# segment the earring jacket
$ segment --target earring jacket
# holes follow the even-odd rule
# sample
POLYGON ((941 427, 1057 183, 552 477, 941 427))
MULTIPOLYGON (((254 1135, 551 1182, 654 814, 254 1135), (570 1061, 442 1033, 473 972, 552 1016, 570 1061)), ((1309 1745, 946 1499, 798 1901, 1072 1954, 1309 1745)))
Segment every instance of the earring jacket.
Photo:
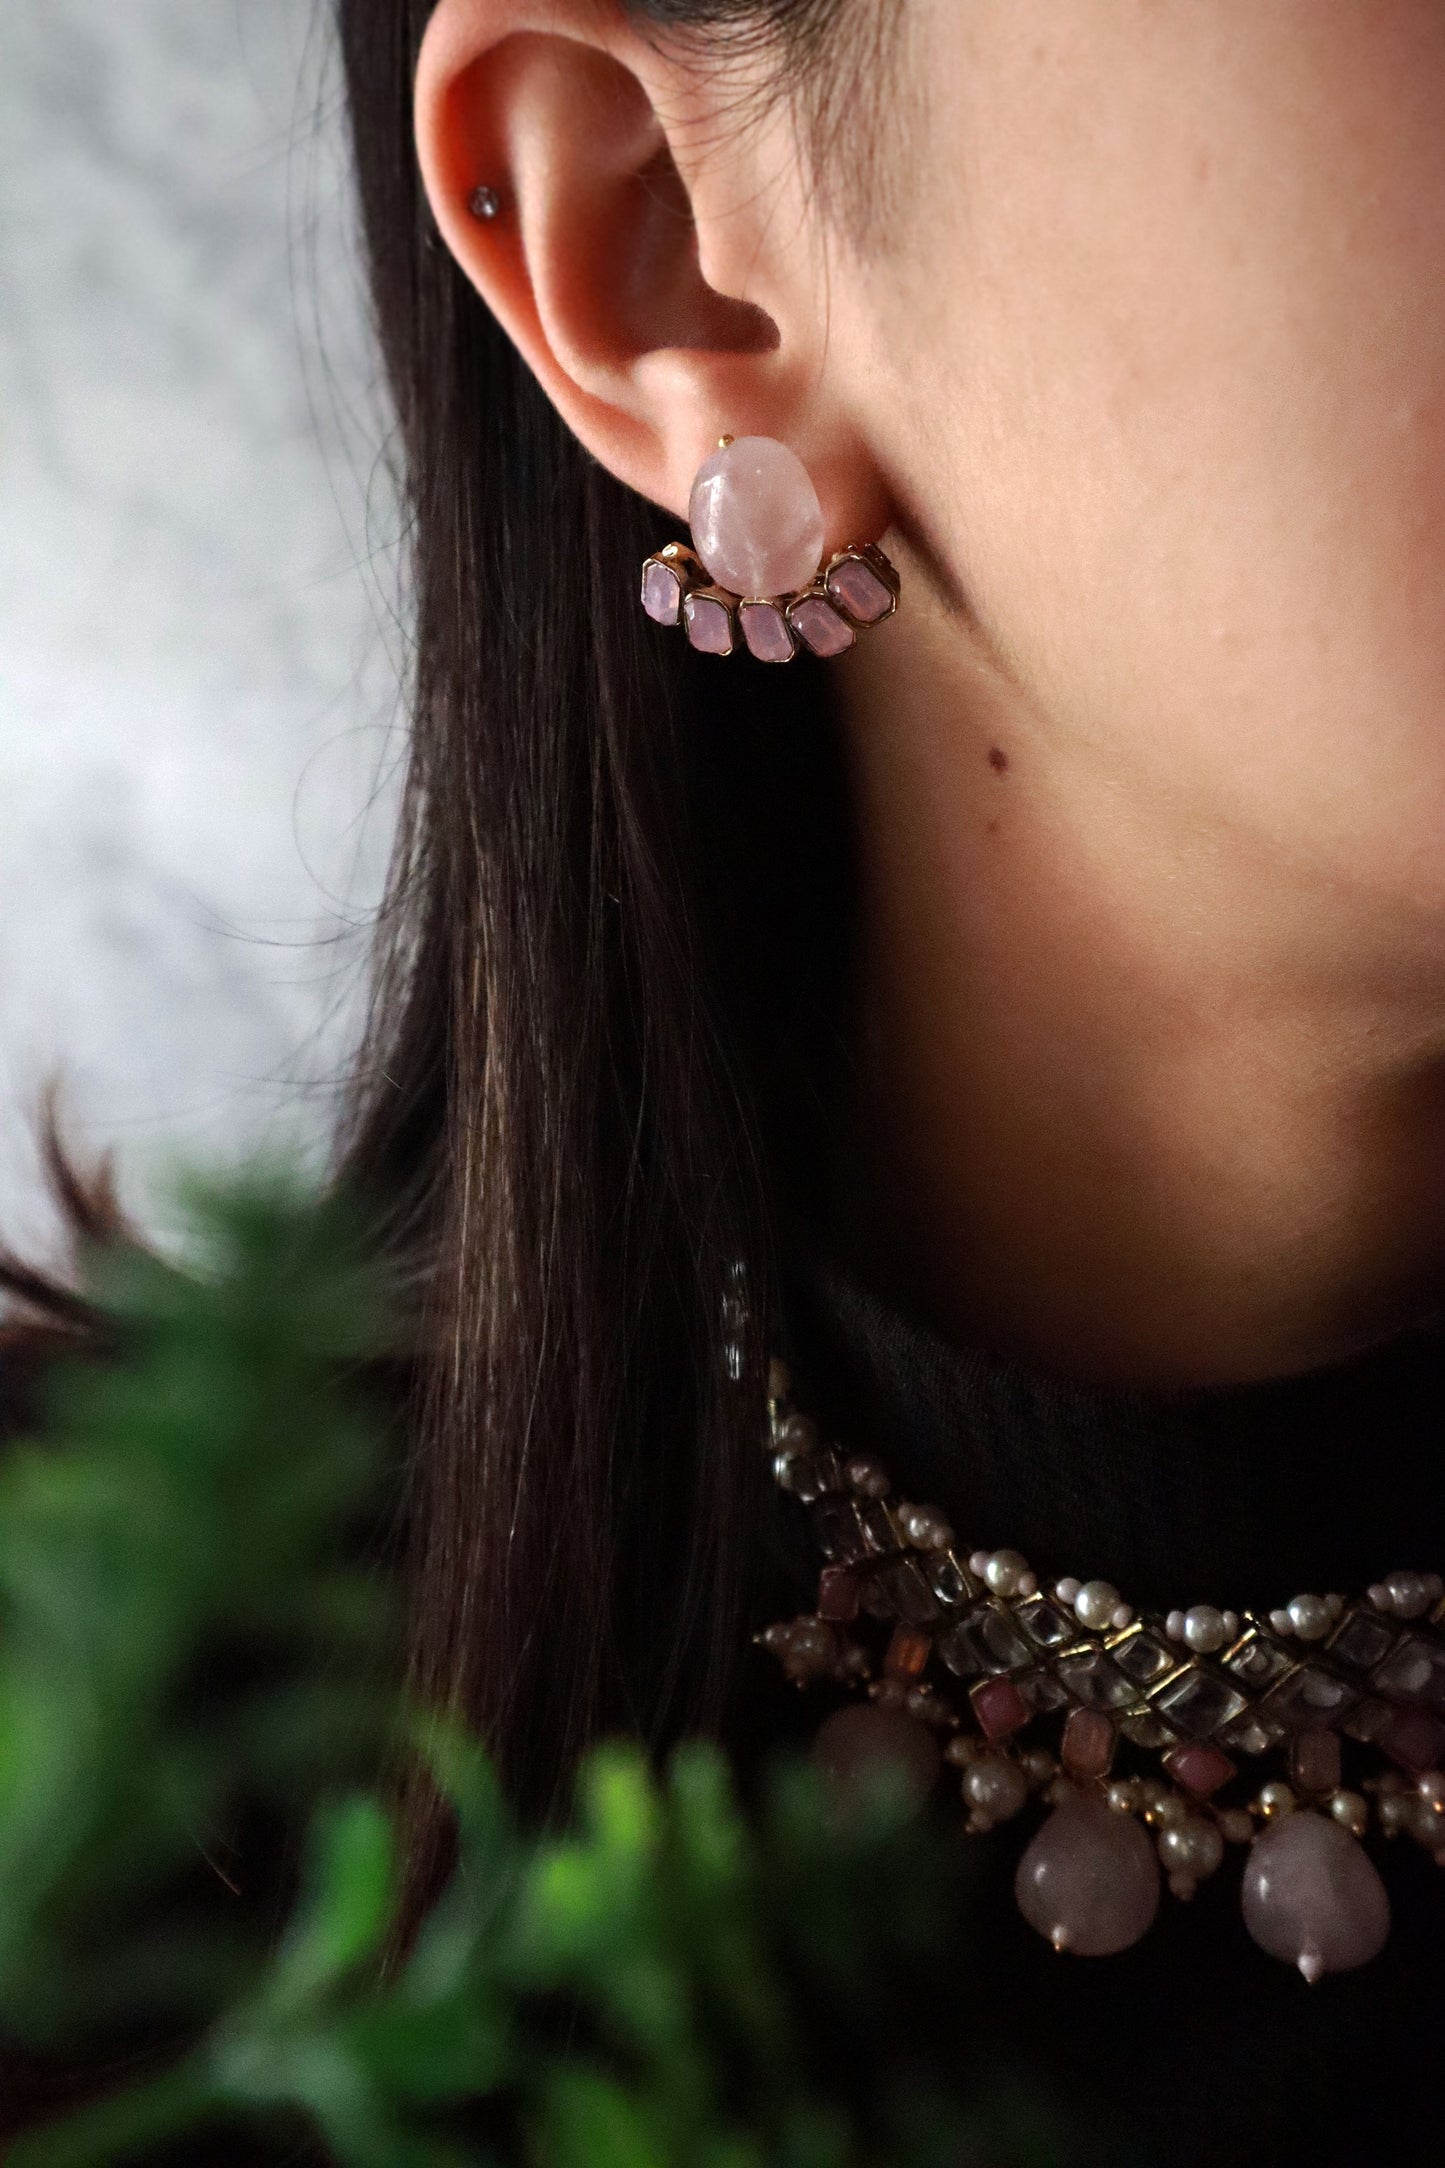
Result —
POLYGON ((705 654, 730 655, 741 645, 761 663, 787 663, 802 649, 824 659, 852 649, 859 632, 893 615, 900 595, 900 576, 885 554, 873 544, 852 545, 824 559, 825 529, 818 495, 804 465, 787 445, 765 436, 723 437, 694 477, 689 509, 694 548, 673 542, 644 560, 640 595, 644 612, 659 625, 683 627, 692 646, 705 654))

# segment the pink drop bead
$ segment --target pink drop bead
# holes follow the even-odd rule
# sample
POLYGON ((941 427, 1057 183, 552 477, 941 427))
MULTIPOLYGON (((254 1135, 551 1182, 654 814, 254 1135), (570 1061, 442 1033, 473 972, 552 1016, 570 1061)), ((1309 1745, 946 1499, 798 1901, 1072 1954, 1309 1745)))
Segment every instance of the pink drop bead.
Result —
POLYGON ((766 598, 790 594, 808 586, 818 571, 824 543, 824 524, 818 496, 804 465, 786 445, 767 437, 743 437, 713 453, 699 468, 692 487, 689 517, 696 550, 714 583, 736 596, 766 598))
POLYGON ((1154 1849, 1143 1827, 1133 1816, 1112 1810, 1099 1799, 1082 1793, 1056 1807, 1026 1850, 1017 1869, 1014 1894, 1025 1919, 1057 1949, 1079 1956, 1109 1956, 1132 1946, 1145 1934, 1156 1916, 1160 1893, 1160 1873, 1154 1849))
POLYGON ((1242 1904, 1246 1929, 1262 1950, 1298 1968, 1311 1983, 1326 1973, 1352 1969, 1377 1956, 1389 1935, 1390 1915, 1388 1896, 1379 1874, 1360 1842, 1338 1823, 1310 1810, 1287 1813, 1265 1829, 1252 1845, 1244 1870, 1242 1904))
POLYGON ((837 1711, 820 1726, 812 1748, 814 1762, 844 1795, 868 1779, 869 1773, 884 1765, 899 1773, 910 1795, 921 1803, 934 1786, 942 1759, 932 1732, 902 1711, 872 1704, 859 1704, 837 1711))

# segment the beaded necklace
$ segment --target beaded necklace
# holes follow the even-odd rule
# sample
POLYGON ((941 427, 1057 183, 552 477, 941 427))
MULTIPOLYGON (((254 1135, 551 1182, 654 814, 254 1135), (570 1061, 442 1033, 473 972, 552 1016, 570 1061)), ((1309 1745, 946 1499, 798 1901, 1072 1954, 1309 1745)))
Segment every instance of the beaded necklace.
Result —
POLYGON ((1228 1845, 1245 1847, 1241 1909, 1254 1942, 1314 1981, 1373 1959, 1389 1936, 1389 1895, 1363 1840, 1369 1831, 1412 1839, 1445 1867, 1445 1583, 1438 1574, 1398 1570, 1356 1597, 1305 1594, 1263 1614, 1199 1605, 1162 1614, 1134 1610, 1109 1582, 1062 1577, 1045 1586, 1017 1550, 966 1550, 939 1511, 895 1500, 886 1470, 872 1455, 845 1456, 794 1403, 787 1366, 775 1360, 769 1370, 767 1443, 776 1482, 806 1509, 823 1560, 816 1609, 757 1635, 798 1688, 826 1685, 851 1697, 820 1725, 814 1756, 841 1784, 886 1761, 922 1796, 947 1766, 959 1775, 968 1832, 982 1835, 1040 1798, 1051 1810, 1021 1856, 1014 1889, 1022 1915, 1061 1952, 1106 1956, 1134 1945, 1155 1921, 1163 1879, 1180 1900, 1221 1867, 1228 1845))

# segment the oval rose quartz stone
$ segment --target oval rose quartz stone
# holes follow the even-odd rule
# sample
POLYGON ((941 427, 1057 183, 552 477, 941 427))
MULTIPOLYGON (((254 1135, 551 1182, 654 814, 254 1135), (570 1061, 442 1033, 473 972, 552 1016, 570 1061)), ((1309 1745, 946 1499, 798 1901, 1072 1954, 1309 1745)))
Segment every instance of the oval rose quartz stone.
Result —
POLYGON ((1297 1967, 1312 1984, 1326 1973, 1353 1969, 1376 1956, 1389 1936, 1390 1902, 1380 1875, 1358 1840, 1341 1825, 1311 1810, 1287 1813, 1263 1831, 1251 1846, 1243 1877, 1242 1910, 1249 1935, 1269 1954, 1297 1967))
POLYGON ((1156 1916, 1160 1891, 1160 1873, 1154 1849, 1144 1829, 1132 1815, 1111 1810, 1100 1800, 1082 1793, 1055 1808, 1019 1861, 1014 1891, 1022 1914, 1056 1949, 1080 1956, 1109 1956, 1130 1947, 1144 1935, 1156 1916))
POLYGON ((921 1804, 937 1779, 941 1756, 933 1736, 922 1724, 900 1711, 874 1705, 855 1705, 836 1712, 821 1725, 813 1743, 813 1760, 844 1797, 867 1783, 872 1773, 885 1768, 895 1773, 912 1799, 921 1804))
POLYGON ((737 596, 759 598, 790 594, 807 586, 817 573, 823 552, 824 524, 818 496, 804 465, 787 446, 768 437, 742 437, 713 453, 699 468, 692 489, 689 515, 695 549, 715 584, 737 596))

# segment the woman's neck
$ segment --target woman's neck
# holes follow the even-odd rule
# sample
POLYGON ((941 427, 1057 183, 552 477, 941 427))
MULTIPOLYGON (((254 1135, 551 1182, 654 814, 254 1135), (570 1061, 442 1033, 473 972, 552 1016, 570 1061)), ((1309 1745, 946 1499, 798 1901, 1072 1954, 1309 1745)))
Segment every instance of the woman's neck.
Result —
POLYGON ((1407 923, 1188 795, 1159 747, 1152 770, 1111 767, 1085 730, 1046 722, 970 632, 916 592, 907 615, 841 672, 860 836, 863 918, 855 1090, 837 1142, 836 1191, 839 1222, 894 1287, 942 1328, 1084 1378, 1169 1386, 1283 1375, 1334 1360, 1406 1323, 1445 1300, 1445 929, 1407 923))

